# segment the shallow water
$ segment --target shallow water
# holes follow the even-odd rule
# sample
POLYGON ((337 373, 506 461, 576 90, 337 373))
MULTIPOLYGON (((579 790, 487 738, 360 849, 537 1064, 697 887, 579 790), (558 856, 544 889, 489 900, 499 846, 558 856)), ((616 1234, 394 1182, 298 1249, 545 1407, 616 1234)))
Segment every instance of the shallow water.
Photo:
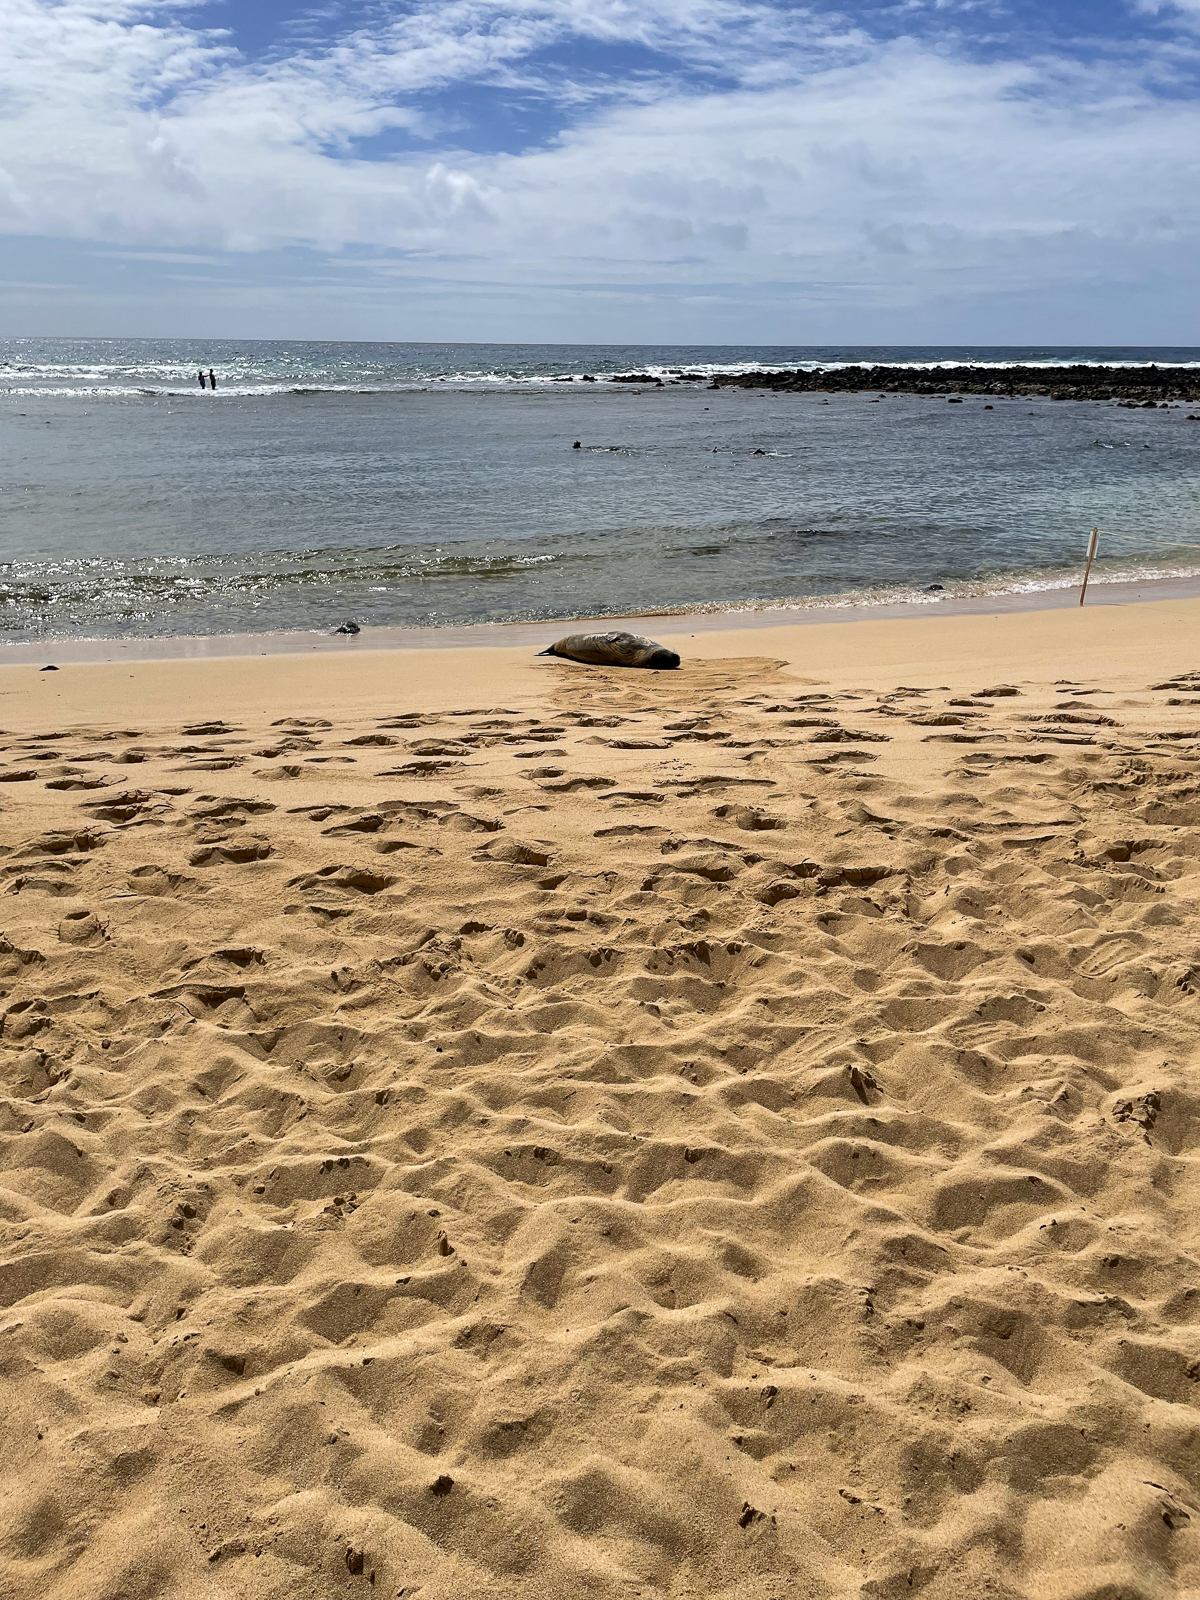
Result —
MULTIPOLYGON (((806 605, 1004 591, 1074 582, 1092 524, 1104 530, 1095 580, 1200 573, 1200 427, 1183 408, 1149 411, 1024 399, 964 401, 711 391, 703 381, 670 381, 670 373, 845 360, 995 360, 995 352, 621 350, 580 347, 246 346, 11 340, 0 346, 0 432, 2 451, 0 596, 7 638, 71 634, 134 636, 325 628, 350 615, 366 624, 441 625, 772 603, 806 605), (183 386, 201 360, 219 372, 217 394, 183 386), (663 376, 664 387, 604 381, 619 371, 663 376)), ((1195 361, 1198 351, 1086 352, 1087 359, 1195 361)), ((1004 351, 1007 360, 1080 358, 1080 352, 1004 351)))

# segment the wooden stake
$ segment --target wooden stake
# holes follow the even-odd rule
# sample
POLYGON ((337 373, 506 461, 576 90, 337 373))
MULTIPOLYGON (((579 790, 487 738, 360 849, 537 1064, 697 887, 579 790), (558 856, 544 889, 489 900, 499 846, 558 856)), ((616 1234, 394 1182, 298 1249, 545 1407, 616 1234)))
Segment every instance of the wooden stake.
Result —
POLYGON ((1094 527, 1091 535, 1088 552, 1085 573, 1082 586, 1079 605, 1083 606, 1091 569, 1097 546, 1098 534, 1098 527, 1094 527))

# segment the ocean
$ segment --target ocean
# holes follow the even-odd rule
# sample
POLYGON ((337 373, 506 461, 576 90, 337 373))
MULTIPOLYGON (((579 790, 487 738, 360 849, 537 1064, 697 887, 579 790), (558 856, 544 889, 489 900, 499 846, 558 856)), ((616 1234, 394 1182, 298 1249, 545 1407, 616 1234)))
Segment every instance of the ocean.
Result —
POLYGON ((777 606, 877 605, 1051 589, 1076 583, 1091 527, 1103 530, 1093 583, 1200 576, 1200 425, 1185 406, 1145 410, 1045 400, 800 394, 708 388, 714 373, 849 363, 1200 364, 1200 349, 1079 349, 522 346, 158 340, 9 339, 0 341, 0 608, 5 639, 147 637, 328 629, 351 617, 364 626, 440 626, 777 606), (212 367, 219 387, 200 390, 196 370, 212 367))

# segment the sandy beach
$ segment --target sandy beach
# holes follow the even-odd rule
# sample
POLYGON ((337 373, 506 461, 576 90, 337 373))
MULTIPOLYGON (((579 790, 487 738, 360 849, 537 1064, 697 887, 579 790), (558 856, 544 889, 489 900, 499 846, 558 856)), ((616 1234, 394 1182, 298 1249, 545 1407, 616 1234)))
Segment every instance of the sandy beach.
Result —
POLYGON ((1200 599, 799 626, 652 631, 686 658, 679 672, 645 674, 535 658, 529 645, 0 666, 0 1339, 7 1446, 0 1474, 0 1587, 15 1600, 786 1600, 1165 1600, 1200 1595, 1200 1089, 1200 599))

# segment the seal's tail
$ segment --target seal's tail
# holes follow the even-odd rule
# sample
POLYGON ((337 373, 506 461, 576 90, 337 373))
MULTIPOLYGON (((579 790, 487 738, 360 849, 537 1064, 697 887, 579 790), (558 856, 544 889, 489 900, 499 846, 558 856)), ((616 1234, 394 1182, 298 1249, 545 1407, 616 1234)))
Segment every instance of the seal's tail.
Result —
POLYGON ((557 652, 555 646, 552 646, 536 654, 539 656, 554 656, 557 652))

